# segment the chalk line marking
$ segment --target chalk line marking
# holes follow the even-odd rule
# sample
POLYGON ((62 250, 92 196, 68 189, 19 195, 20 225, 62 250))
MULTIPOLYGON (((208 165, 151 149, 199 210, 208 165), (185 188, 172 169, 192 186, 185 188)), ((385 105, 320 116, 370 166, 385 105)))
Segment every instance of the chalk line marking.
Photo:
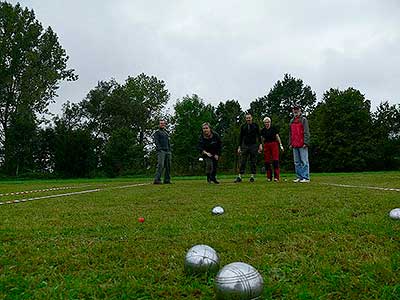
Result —
POLYGON ((321 183, 322 185, 326 185, 342 187, 353 188, 358 188, 371 189, 378 190, 391 191, 395 191, 400 192, 400 188, 385 188, 381 187, 367 186, 360 186, 344 184, 340 184, 326 183, 321 183))
POLYGON ((0 205, 9 204, 14 204, 24 202, 37 200, 44 199, 60 197, 76 195, 81 194, 91 193, 108 190, 119 189, 140 186, 148 185, 151 183, 143 183, 141 184, 136 184, 128 185, 113 187, 104 188, 100 188, 89 190, 74 192, 61 194, 49 195, 45 196, 28 198, 15 200, 8 201, 4 202, 0 202, 0 205))
POLYGON ((27 191, 16 192, 12 192, 1 194, 0 193, 0 197, 7 196, 21 195, 33 193, 45 192, 50 191, 54 191, 70 189, 80 188, 84 187, 88 187, 90 185, 85 185, 83 186, 74 186, 60 187, 56 188, 56 187, 44 189, 27 191))

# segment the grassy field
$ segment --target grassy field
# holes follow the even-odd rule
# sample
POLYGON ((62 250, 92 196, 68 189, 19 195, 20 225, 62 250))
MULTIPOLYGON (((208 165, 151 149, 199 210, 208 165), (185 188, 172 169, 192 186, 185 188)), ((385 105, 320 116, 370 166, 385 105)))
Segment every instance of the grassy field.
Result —
POLYGON ((197 277, 186 275, 183 268, 186 251, 195 244, 208 244, 220 254, 221 267, 231 262, 242 261, 255 267, 264 276, 264 299, 400 299, 400 220, 393 220, 388 217, 389 210, 400 206, 400 191, 367 188, 368 186, 400 189, 400 172, 385 173, 313 174, 311 184, 295 184, 291 174, 278 183, 268 183, 260 177, 252 184, 247 181, 233 185, 233 177, 223 177, 221 185, 208 185, 204 179, 177 178, 172 185, 133 185, 152 181, 140 179, 0 182, 0 202, 100 189, 89 193, 37 200, 21 203, 0 205, 0 299, 214 299, 213 276, 206 274, 197 277), (214 217, 210 212, 214 205, 223 205, 226 214, 214 217), (22 195, 8 194, 22 191, 35 191, 22 195), (37 191, 57 187, 67 189, 37 191), (145 219, 144 224, 137 221, 142 215, 145 219))

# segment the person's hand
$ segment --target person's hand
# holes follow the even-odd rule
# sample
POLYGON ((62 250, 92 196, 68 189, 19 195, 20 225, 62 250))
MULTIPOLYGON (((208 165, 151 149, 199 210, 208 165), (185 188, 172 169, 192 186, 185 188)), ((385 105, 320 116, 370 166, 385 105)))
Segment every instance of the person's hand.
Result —
POLYGON ((283 153, 284 149, 284 148, 282 144, 280 144, 280 149, 283 153))
POLYGON ((262 148, 263 150, 261 143, 258 148, 258 153, 262 153, 262 148))
POLYGON ((307 148, 308 147, 305 143, 303 146, 303 148, 307 148))
POLYGON ((219 158, 219 156, 218 155, 214 155, 215 160, 218 160, 219 158))
POLYGON ((240 154, 241 152, 241 150, 240 145, 237 150, 237 153, 240 154))
POLYGON ((213 156, 208 152, 204 151, 203 151, 203 154, 209 157, 213 156))

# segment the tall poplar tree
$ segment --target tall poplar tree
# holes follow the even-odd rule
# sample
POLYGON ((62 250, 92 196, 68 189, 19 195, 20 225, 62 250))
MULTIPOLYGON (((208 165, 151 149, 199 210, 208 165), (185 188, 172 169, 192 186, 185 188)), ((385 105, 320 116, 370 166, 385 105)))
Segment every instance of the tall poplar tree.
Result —
POLYGON ((10 133, 10 129, 13 120, 20 119, 17 115, 26 114, 34 116, 38 113, 46 112, 48 106, 54 99, 61 80, 76 80, 77 78, 72 69, 67 69, 68 56, 60 44, 56 33, 49 27, 45 29, 36 18, 34 11, 27 8, 22 8, 19 3, 14 6, 6 2, 0 2, 0 146, 5 154, 4 162, 6 166, 12 164, 13 157, 8 154, 15 152, 13 146, 21 143, 8 140, 18 136, 10 133))

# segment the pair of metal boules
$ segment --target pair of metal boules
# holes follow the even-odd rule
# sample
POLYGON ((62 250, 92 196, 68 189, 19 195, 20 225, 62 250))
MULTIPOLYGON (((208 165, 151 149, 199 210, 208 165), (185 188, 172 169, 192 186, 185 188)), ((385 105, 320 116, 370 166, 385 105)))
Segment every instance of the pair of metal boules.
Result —
MULTIPOLYGON (((240 299, 249 300, 260 299, 263 289, 263 279, 259 272, 254 267, 242 262, 235 262, 225 266, 217 273, 215 280, 215 288, 217 299, 240 299)), ((190 274, 215 273, 218 271, 220 262, 219 256, 214 249, 207 245, 196 245, 189 249, 185 258, 185 271, 190 274)))

